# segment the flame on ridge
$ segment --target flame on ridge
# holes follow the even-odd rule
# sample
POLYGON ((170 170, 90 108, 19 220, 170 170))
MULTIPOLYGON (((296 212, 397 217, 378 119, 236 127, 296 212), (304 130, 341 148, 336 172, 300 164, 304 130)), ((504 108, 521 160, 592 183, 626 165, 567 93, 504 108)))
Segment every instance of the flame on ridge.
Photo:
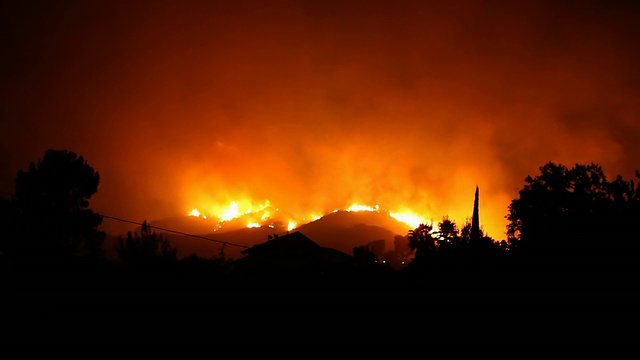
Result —
MULTIPOLYGON (((223 224, 232 220, 240 218, 246 219, 246 227, 251 228, 257 228, 268 225, 271 229, 276 226, 269 220, 273 220, 272 206, 271 201, 267 200, 263 203, 255 206, 250 202, 241 202, 231 201, 228 206, 217 206, 211 207, 210 215, 218 220, 217 228, 221 228, 223 224)), ((435 226, 432 221, 428 221, 424 218, 408 210, 404 210, 400 212, 388 212, 389 216, 400 222, 406 224, 412 228, 416 228, 421 224, 430 224, 435 226)), ((318 213, 312 213, 307 217, 298 218, 290 217, 286 222, 287 231, 291 231, 297 227, 299 223, 304 223, 320 219, 324 215, 318 215, 318 213)), ((352 212, 382 212, 379 205, 372 206, 355 203, 346 208, 345 211, 352 212)), ((207 215, 195 208, 188 213, 189 216, 200 217, 207 220, 207 215)), ((279 212, 280 208, 276 208, 274 212, 279 212)), ((335 209, 331 212, 336 212, 340 209, 335 209)))
POLYGON ((413 228, 417 228, 421 224, 426 224, 430 223, 423 218, 415 214, 408 212, 397 213, 395 212, 389 212, 390 216, 399 221, 409 225, 413 228))
POLYGON ((376 203, 375 207, 376 208, 365 205, 358 204, 354 204, 352 205, 345 210, 351 212, 365 211, 374 212, 379 212, 380 210, 379 205, 377 204, 376 203))
MULTIPOLYGON (((415 229, 421 224, 430 224, 436 226, 430 221, 428 221, 424 218, 409 211, 397 212, 391 212, 390 210, 389 215, 395 219, 410 226, 415 229)), ((380 212, 380 208, 378 204, 375 205, 375 207, 359 204, 354 204, 349 207, 345 210, 351 212, 365 211, 374 212, 380 212)))

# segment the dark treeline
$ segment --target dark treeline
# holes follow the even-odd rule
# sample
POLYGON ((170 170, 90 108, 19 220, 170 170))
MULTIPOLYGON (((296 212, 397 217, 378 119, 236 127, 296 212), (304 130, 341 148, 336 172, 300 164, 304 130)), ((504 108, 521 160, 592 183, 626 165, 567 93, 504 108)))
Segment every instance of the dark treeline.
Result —
MULTIPOLYGON (((610 182, 598 164, 577 164, 571 168, 550 162, 539 168, 540 174, 527 177, 518 198, 512 200, 506 217, 509 221, 506 240, 497 241, 485 235, 480 225, 477 187, 472 217, 461 227, 445 215, 436 227, 424 223, 402 238, 408 243, 408 252, 403 254, 392 252, 381 254, 366 246, 355 248, 346 266, 331 266, 329 259, 307 267, 288 268, 289 272, 275 274, 292 277, 339 278, 350 277, 441 281, 462 280, 514 281, 518 280, 567 281, 597 281, 605 278, 620 281, 634 280, 639 234, 637 225, 640 218, 640 190, 633 180, 628 181, 619 176, 610 182), (401 268, 392 266, 401 260, 408 262, 401 268)), ((66 150, 47 150, 41 160, 31 163, 26 171, 18 171, 14 196, 0 200, 0 245, 2 270, 7 276, 64 274, 141 276, 158 279, 167 278, 229 279, 234 278, 237 261, 225 258, 223 252, 211 258, 203 258, 194 254, 178 260, 176 247, 144 222, 139 232, 129 232, 126 238, 120 237, 115 246, 120 261, 114 262, 105 259, 103 244, 106 233, 97 230, 103 219, 89 207, 89 200, 98 190, 99 174, 83 157, 66 150)), ((275 275, 266 268, 253 273, 275 275)))
POLYGON ((298 232, 273 238, 246 250, 247 256, 238 260, 226 259, 222 251, 209 259, 193 255, 178 259, 176 248, 144 221, 140 229, 119 238, 115 245, 119 261, 108 261, 104 255, 105 234, 97 229, 104 218, 91 210, 88 202, 99 186, 99 174, 81 156, 69 151, 47 150, 42 159, 17 174, 15 195, 0 200, 0 314, 3 332, 0 338, 6 358, 127 358, 133 355, 149 358, 185 358, 229 354, 237 358, 264 358, 269 354, 296 353, 296 358, 332 358, 341 353, 399 358, 399 354, 432 354, 443 347, 446 358, 475 357, 491 348, 491 353, 508 351, 509 356, 589 353, 601 346, 608 359, 626 351, 624 345, 637 342, 628 330, 635 327, 637 272, 638 221, 640 214, 640 192, 635 183, 618 177, 609 182, 598 164, 580 165, 570 168, 552 162, 540 167, 540 174, 527 177, 518 197, 509 204, 507 238, 498 242, 482 233, 477 189, 471 218, 461 227, 444 215, 437 228, 424 224, 399 237, 408 244, 406 253, 381 253, 372 246, 356 247, 351 255, 318 246, 298 232), (405 267, 394 267, 401 259, 409 259, 405 267))

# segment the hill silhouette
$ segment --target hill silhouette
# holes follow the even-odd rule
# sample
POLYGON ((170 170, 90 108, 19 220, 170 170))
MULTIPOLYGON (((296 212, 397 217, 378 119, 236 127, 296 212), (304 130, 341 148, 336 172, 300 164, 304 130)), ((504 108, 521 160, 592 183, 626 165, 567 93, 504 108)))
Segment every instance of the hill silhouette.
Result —
POLYGON ((296 229, 315 241, 322 246, 333 248, 351 255, 354 247, 363 246, 375 241, 381 240, 385 240, 385 251, 393 250, 394 246, 394 240, 397 235, 405 236, 410 228, 410 226, 396 220, 387 213, 383 212, 371 212, 365 211, 357 212, 341 211, 343 210, 328 214, 317 220, 300 226, 296 229))
MULTIPOLYGON (((265 242, 271 237, 288 233, 283 222, 273 221, 273 227, 267 226, 256 228, 247 228, 242 221, 231 221, 216 230, 215 222, 192 216, 163 218, 148 223, 159 233, 162 233, 178 250, 178 257, 183 258, 192 254, 205 258, 217 257, 223 250, 225 258, 238 259, 245 257, 241 252, 248 247, 265 242), (171 231, 176 231, 184 234, 175 233, 171 231)), ((385 251, 393 250, 395 236, 405 236, 411 227, 393 218, 387 212, 371 212, 367 211, 353 212, 341 210, 326 215, 314 221, 300 225, 295 230, 303 233, 319 245, 323 247, 332 248, 351 255, 354 247, 363 246, 375 241, 385 240, 385 251)), ((105 240, 105 250, 107 258, 115 259, 117 255, 112 249, 119 235, 126 238, 126 234, 115 235, 110 233, 105 240)), ((139 227, 133 231, 140 231, 139 227)))

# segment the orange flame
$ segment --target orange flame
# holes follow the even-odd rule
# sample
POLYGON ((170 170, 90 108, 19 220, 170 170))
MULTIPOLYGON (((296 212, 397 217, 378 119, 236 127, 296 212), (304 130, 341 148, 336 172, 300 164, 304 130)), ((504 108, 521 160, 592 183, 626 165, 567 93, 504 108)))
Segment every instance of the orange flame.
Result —
POLYGON ((290 231, 296 228, 297 225, 295 221, 291 220, 290 220, 288 224, 287 230, 290 231))
MULTIPOLYGON (((222 228, 224 223, 239 218, 246 219, 246 228, 258 228, 264 226, 275 227, 272 222, 274 213, 279 214, 281 209, 277 208, 274 209, 270 201, 266 200, 262 203, 254 206, 250 200, 240 201, 233 200, 226 206, 213 205, 207 208, 212 209, 211 216, 218 219, 217 228, 222 228)), ((408 210, 404 209, 402 211, 396 212, 384 210, 394 219, 407 225, 412 228, 416 228, 421 224, 429 224, 433 225, 433 221, 428 221, 423 217, 408 210)), ((317 220, 322 217, 321 212, 313 212, 307 217, 298 217, 290 215, 286 228, 289 232, 302 224, 317 220)), ((358 203, 354 203, 346 208, 345 211, 352 212, 376 212, 380 213, 382 209, 379 204, 372 206, 358 203)), ((207 218, 203 213, 194 207, 187 215, 191 216, 207 218)), ((340 211, 335 209, 329 213, 340 211)))
POLYGON ((406 211, 405 212, 399 213, 394 212, 390 212, 389 215, 395 219, 408 225, 415 229, 421 224, 427 224, 427 222, 424 218, 410 212, 406 211))
POLYGON ((370 206, 358 204, 354 204, 352 205, 345 210, 347 211, 352 212, 365 211, 374 212, 379 212, 380 209, 378 204, 375 205, 375 208, 370 206))

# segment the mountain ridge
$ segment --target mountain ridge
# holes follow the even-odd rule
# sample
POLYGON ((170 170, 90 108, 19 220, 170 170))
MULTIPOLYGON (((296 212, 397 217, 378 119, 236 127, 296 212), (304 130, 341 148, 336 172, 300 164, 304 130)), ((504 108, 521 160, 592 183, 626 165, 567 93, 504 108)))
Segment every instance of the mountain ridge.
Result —
MULTIPOLYGON (((273 220, 266 226, 251 228, 239 225, 241 221, 224 223, 219 229, 212 221, 192 216, 166 218, 148 222, 157 233, 161 233, 178 251, 178 258, 183 258, 193 254, 205 258, 219 257, 222 253, 226 258, 237 259, 244 257, 241 251, 254 245, 268 241, 272 237, 281 235, 297 230, 321 246, 332 248, 352 256, 354 247, 365 246, 374 242, 384 241, 384 251, 393 251, 397 241, 405 236, 412 227, 395 219, 386 213, 374 211, 352 211, 340 210, 325 215, 318 219, 308 222, 288 231, 284 222, 273 220)), ((109 259, 116 257, 114 246, 118 237, 126 238, 126 234, 120 235, 108 234, 105 240, 106 255, 109 259)), ((140 226, 133 230, 139 232, 140 226)))

